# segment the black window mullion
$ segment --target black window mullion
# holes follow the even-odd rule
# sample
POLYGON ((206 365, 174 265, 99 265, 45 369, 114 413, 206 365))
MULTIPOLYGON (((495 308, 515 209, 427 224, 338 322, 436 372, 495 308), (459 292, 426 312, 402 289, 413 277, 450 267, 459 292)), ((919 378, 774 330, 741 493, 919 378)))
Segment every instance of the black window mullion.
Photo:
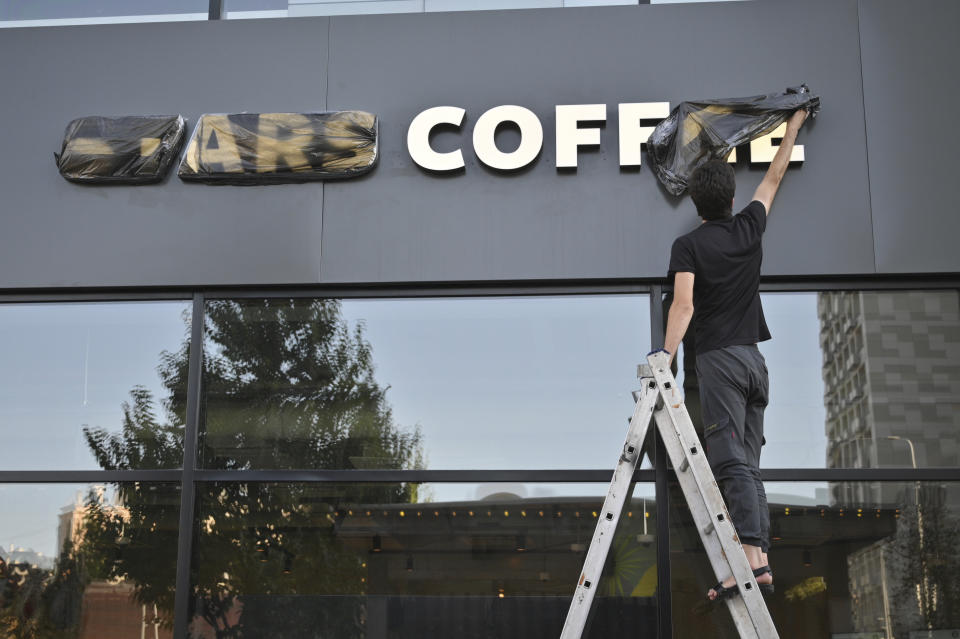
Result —
MULTIPOLYGON (((487 469, 465 470, 392 470, 300 469, 214 470, 192 469, 192 480, 196 483, 219 482, 316 483, 322 482, 339 483, 586 483, 608 484, 611 469, 596 469, 487 469)), ((851 468, 770 468, 760 469, 763 482, 960 482, 960 467, 922 467, 915 469, 909 467, 851 468)), ((100 483, 113 482, 179 482, 183 480, 183 470, 0 470, 0 484, 100 483)), ((655 470, 636 470, 633 480, 637 482, 650 483, 658 480, 655 470)))
POLYGON ((197 452, 201 397, 203 334, 205 318, 203 293, 196 293, 193 297, 191 320, 191 333, 188 370, 187 403, 185 422, 184 445, 178 542, 174 620, 174 638, 186 639, 191 595, 190 580, 196 488, 194 483, 197 452))
MULTIPOLYGON (((654 464, 657 523, 656 528, 657 560, 657 593, 658 635, 660 639, 672 639, 672 612, 669 511, 669 470, 667 466, 667 452, 652 419, 651 426, 654 430, 654 464)), ((656 285, 651 287, 649 302, 650 308, 651 345, 655 347, 663 345, 665 337, 665 320, 663 308, 663 287, 656 285)))

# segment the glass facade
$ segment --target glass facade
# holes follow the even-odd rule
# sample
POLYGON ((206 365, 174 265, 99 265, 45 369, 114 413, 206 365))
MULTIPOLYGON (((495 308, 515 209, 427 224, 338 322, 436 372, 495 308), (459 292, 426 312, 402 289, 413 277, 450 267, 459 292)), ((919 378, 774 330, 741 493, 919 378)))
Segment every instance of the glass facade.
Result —
MULTIPOLYGON (((198 295, 188 302, 8 303, 0 305, 1 376, 0 431, 5 453, 0 475, 1 636, 116 637, 142 632, 151 637, 313 637, 318 627, 331 637, 558 637, 630 413, 638 363, 662 329, 665 313, 660 285, 612 293, 571 288, 567 295, 384 298, 198 295)), ((773 340, 760 345, 772 377, 763 459, 773 531, 771 558, 777 590, 769 605, 782 637, 931 637, 960 628, 952 546, 959 522, 960 315, 956 288, 762 293, 773 340)), ((590 636, 734 636, 726 611, 703 605, 703 594, 714 580, 679 490, 669 487, 671 470, 646 458, 605 570, 590 636)), ((695 368, 681 370, 688 406, 697 413, 695 368)))

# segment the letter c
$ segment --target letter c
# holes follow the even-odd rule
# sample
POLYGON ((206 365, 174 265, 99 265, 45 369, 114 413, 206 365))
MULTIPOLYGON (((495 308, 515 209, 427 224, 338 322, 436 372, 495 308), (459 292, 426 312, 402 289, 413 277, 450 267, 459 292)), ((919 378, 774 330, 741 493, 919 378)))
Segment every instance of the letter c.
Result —
POLYGON ((435 171, 451 171, 459 169, 465 166, 462 151, 458 149, 445 153, 436 152, 429 144, 429 135, 434 128, 441 124, 451 124, 460 128, 466 111, 460 107, 440 106, 428 109, 418 114, 413 120, 408 128, 407 141, 408 151, 412 159, 422 168, 435 171))

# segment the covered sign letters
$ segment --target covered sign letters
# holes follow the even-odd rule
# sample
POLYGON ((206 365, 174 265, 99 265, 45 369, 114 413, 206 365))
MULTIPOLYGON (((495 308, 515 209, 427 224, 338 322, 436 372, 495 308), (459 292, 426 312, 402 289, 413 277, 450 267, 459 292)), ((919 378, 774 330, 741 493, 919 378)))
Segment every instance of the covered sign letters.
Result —
POLYGON ((341 111, 326 113, 272 113, 206 114, 200 118, 179 167, 178 175, 182 180, 221 184, 269 184, 353 177, 368 172, 376 163, 378 152, 378 121, 375 115, 361 111, 341 111))

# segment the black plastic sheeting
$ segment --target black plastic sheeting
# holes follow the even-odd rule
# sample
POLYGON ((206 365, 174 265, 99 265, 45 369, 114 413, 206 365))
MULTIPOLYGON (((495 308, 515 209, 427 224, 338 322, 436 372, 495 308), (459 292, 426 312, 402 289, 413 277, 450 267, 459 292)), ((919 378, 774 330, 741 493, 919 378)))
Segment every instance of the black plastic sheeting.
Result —
POLYGON ((131 116, 111 117, 93 116, 75 119, 66 128, 60 152, 54 154, 60 174, 69 181, 86 184, 143 184, 159 182, 164 178, 183 143, 185 125, 182 116, 131 116))
POLYGON ((734 148, 771 132, 799 108, 806 108, 814 118, 820 110, 820 98, 810 92, 806 84, 778 93, 739 98, 682 102, 652 132, 647 142, 647 151, 654 173, 670 194, 678 196, 684 192, 689 178, 697 167, 713 159, 725 159, 734 148))
POLYGON ((378 120, 375 115, 361 111, 339 111, 326 113, 262 113, 206 114, 201 117, 188 144, 178 170, 180 179, 215 184, 245 185, 291 183, 354 177, 370 171, 378 159, 378 120))

